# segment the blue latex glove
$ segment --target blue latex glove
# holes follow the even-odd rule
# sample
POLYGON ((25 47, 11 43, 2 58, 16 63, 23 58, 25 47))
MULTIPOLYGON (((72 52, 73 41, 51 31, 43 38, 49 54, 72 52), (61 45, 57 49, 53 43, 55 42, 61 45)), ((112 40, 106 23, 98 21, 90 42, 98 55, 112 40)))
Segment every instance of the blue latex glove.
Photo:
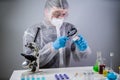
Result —
POLYGON ((83 51, 87 49, 88 45, 86 41, 83 37, 84 36, 78 35, 79 39, 75 41, 74 42, 80 51, 83 51))
POLYGON ((68 37, 62 36, 58 38, 57 38, 55 42, 53 43, 53 47, 57 50, 63 47, 65 47, 66 42, 68 39, 68 37))
POLYGON ((107 76, 107 79, 105 80, 116 80, 117 79, 117 75, 113 72, 109 72, 107 76))

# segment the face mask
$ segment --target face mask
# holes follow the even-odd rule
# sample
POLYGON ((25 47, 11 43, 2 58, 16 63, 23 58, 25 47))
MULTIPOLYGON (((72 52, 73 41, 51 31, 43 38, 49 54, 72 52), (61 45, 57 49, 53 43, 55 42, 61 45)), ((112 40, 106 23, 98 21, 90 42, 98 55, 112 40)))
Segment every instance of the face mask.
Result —
POLYGON ((60 28, 62 26, 64 19, 65 18, 60 19, 56 18, 54 18, 51 20, 51 24, 58 28, 60 28))

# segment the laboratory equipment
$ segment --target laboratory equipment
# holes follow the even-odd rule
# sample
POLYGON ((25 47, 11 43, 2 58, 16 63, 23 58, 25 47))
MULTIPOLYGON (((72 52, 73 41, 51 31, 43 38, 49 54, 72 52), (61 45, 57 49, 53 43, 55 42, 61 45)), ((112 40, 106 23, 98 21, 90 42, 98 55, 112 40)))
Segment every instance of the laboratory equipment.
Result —
POLYGON ((97 59, 95 65, 94 64, 93 69, 95 72, 99 72, 99 74, 103 74, 103 70, 105 69, 105 63, 104 65, 103 60, 101 52, 97 52, 97 59))
POLYGON ((95 72, 99 72, 99 68, 101 57, 101 52, 97 52, 97 57, 95 65, 94 64, 93 69, 95 72))
POLYGON ((56 74, 55 73, 55 78, 56 80, 60 80, 58 75, 56 74))
POLYGON ((23 73, 21 76, 21 79, 19 80, 46 80, 46 77, 39 75, 35 74, 37 75, 33 74, 32 75, 30 74, 23 73))
POLYGON ((103 74, 103 71, 105 67, 105 64, 100 64, 99 67, 99 74, 103 74))
POLYGON ((84 80, 94 80, 94 73, 90 71, 87 71, 83 73, 84 75, 84 80))
POLYGON ((99 69, 99 74, 103 74, 103 70, 105 69, 105 63, 104 65, 103 60, 101 52, 99 52, 98 55, 99 69))
POLYGON ((37 31, 33 42, 27 43, 27 45, 24 46, 30 48, 33 51, 34 54, 33 55, 28 55, 23 53, 20 54, 27 60, 23 62, 23 64, 22 64, 25 69, 27 67, 27 68, 30 68, 32 72, 38 72, 39 71, 39 52, 38 51, 39 51, 39 49, 36 43, 35 44, 37 37, 40 30, 40 29, 38 26, 37 31), (24 66, 25 66, 25 67, 24 66))
POLYGON ((93 65, 93 69, 96 73, 97 72, 99 71, 99 67, 98 62, 97 60, 94 66, 93 65))
POLYGON ((110 52, 110 68, 112 72, 113 70, 113 59, 114 53, 112 52, 110 52))
POLYGON ((23 78, 22 76, 21 80, 25 80, 24 76, 23 78))
POLYGON ((107 68, 104 68, 103 71, 103 76, 106 77, 109 71, 107 68))
POLYGON ((46 80, 46 78, 44 77, 42 77, 41 80, 46 80))
POLYGON ((117 80, 117 74, 114 72, 109 72, 107 76, 107 80, 117 80))
POLYGON ((39 76, 37 79, 36 77, 36 80, 40 80, 39 76))
POLYGON ((120 80, 120 66, 117 68, 119 69, 118 76, 118 80, 120 80))
POLYGON ((90 75, 91 80, 94 80, 94 72, 91 72, 91 77, 90 75))
POLYGON ((30 80, 30 76, 28 74, 26 77, 26 80, 30 80))
POLYGON ((71 28, 69 32, 68 30, 67 37, 72 37, 72 39, 80 51, 85 51, 86 50, 88 46, 87 42, 83 37, 82 35, 78 34, 77 33, 77 29, 75 28, 71 28))
POLYGON ((23 75, 21 75, 21 80, 25 80, 25 76, 23 75))
POLYGON ((88 77, 86 72, 84 72, 84 80, 88 80, 88 77))
POLYGON ((119 77, 120 75, 120 65, 119 67, 119 77))
POLYGON ((55 74, 55 79, 58 80, 71 80, 67 74, 55 74))
POLYGON ((35 80, 35 78, 36 77, 32 76, 32 80, 35 80))
POLYGON ((63 80, 64 80, 64 78, 62 74, 59 74, 60 78, 63 80))
POLYGON ((73 36, 77 33, 77 29, 76 28, 72 28, 68 31, 67 36, 68 37, 73 36))
POLYGON ((69 79, 68 75, 66 74, 64 74, 65 78, 68 79, 69 79))

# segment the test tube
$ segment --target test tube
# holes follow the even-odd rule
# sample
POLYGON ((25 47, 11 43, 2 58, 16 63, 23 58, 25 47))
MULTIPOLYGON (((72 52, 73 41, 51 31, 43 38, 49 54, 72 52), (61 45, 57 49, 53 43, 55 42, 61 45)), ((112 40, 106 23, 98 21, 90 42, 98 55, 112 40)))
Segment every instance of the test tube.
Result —
POLYGON ((114 53, 112 52, 110 52, 110 66, 112 72, 113 70, 113 59, 114 53))
POLYGON ((45 77, 42 77, 41 80, 46 80, 45 77))
POLYGON ((88 75, 85 71, 84 74, 84 80, 88 80, 88 75))
POLYGON ((120 65, 119 67, 119 76, 120 74, 120 65))
POLYGON ((103 74, 103 71, 105 67, 105 64, 100 64, 99 67, 99 74, 103 74))
POLYGON ((118 78, 119 78, 118 80, 120 80, 120 67, 119 65, 119 74, 118 78))
POLYGON ((36 77, 32 76, 32 80, 35 80, 35 78, 36 77))
POLYGON ((22 74, 21 76, 21 80, 25 80, 25 75, 22 74))
POLYGON ((91 80, 94 80, 94 72, 91 72, 91 80))
POLYGON ((60 80, 57 74, 55 74, 55 76, 56 80, 60 80))
POLYGON ((87 80, 90 79, 88 80, 92 80, 91 77, 92 77, 91 72, 88 72, 87 75, 87 80))
POLYGON ((91 73, 89 72, 87 72, 87 78, 90 80, 91 80, 91 73))
POLYGON ((26 77, 26 80, 30 80, 30 76, 28 74, 26 77))
POLYGON ((68 74, 64 74, 65 78, 68 79, 70 78, 66 75, 68 74))
POLYGON ((62 74, 59 74, 59 75, 61 79, 62 80, 64 80, 64 76, 63 78, 62 74))
POLYGON ((36 80, 40 80, 40 77, 37 77, 36 80))
POLYGON ((25 80, 25 77, 21 77, 21 80, 25 80))

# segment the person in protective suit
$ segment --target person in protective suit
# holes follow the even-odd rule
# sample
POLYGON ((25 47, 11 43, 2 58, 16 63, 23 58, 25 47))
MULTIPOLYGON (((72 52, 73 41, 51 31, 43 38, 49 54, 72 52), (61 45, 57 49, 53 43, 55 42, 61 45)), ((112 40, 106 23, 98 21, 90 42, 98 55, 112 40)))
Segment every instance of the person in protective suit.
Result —
MULTIPOLYGON (((78 33, 78 30, 76 34, 76 35, 78 38, 79 39, 75 40, 74 41, 73 36, 69 36, 68 38, 68 31, 69 33, 71 29, 76 29, 74 25, 70 23, 66 22, 64 22, 66 17, 68 16, 68 8, 69 6, 67 0, 47 0, 45 5, 44 16, 45 16, 43 20, 43 21, 28 28, 24 33, 23 41, 24 53, 28 55, 32 55, 33 51, 29 48, 24 46, 27 44, 31 42, 33 42, 34 39, 38 28, 40 28, 39 34, 38 32, 36 39, 36 42, 35 42, 39 49, 39 53, 40 61, 39 59, 40 64, 40 68, 57 68, 61 66, 62 65, 64 67, 68 67, 69 65, 71 56, 72 56, 74 60, 79 61, 80 58, 85 58, 91 51, 87 42, 83 37, 83 36, 78 33)), ((26 66, 25 64, 24 66, 26 66)))

